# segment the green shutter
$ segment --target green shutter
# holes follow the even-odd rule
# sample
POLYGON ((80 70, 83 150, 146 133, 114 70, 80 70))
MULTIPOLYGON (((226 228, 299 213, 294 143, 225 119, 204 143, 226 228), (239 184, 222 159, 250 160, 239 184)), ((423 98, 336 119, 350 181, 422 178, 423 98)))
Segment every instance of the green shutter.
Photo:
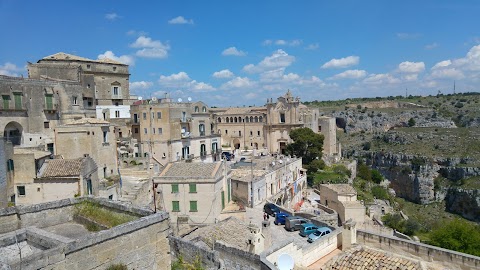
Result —
POLYGON ((17 110, 21 110, 22 108, 22 95, 20 94, 14 94, 15 108, 17 110))
POLYGON ((53 108, 53 95, 51 94, 47 94, 46 96, 45 94, 46 102, 46 109, 48 110, 52 110, 53 108))
POLYGON ((197 192, 196 188, 196 184, 189 184, 189 192, 192 193, 196 193, 197 192))
POLYGON ((190 201, 190 212, 195 212, 199 211, 197 209, 197 201, 190 201))
POLYGON ((179 189, 178 184, 173 184, 171 185, 172 187, 172 193, 178 193, 179 191, 179 189))
POLYGON ((179 202, 180 201, 172 201, 172 212, 178 212, 180 211, 179 202))
POLYGON ((225 202, 224 191, 221 192, 222 205, 222 209, 226 208, 225 207, 225 202))
POLYGON ((3 105, 3 109, 5 110, 9 109, 10 97, 9 95, 2 95, 3 105))

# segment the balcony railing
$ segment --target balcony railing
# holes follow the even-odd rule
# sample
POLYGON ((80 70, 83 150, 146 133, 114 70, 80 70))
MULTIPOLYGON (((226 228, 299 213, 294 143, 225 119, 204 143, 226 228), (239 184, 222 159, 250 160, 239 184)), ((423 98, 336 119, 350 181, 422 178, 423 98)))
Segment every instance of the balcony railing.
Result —
POLYGON ((58 104, 56 103, 52 103, 54 104, 43 104, 45 105, 43 107, 44 111, 57 111, 58 109, 58 104))
POLYGON ((201 151, 200 154, 201 157, 206 157, 207 155, 207 151, 201 151))
POLYGON ((180 122, 183 123, 188 123, 192 121, 192 118, 188 117, 184 117, 186 118, 180 118, 180 122))

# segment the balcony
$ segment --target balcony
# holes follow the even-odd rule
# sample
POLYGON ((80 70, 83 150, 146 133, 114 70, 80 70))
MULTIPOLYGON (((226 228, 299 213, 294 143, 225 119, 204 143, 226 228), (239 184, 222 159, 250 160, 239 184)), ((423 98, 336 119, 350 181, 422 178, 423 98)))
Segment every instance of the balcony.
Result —
POLYGON ((184 117, 186 118, 180 118, 180 122, 183 123, 188 123, 192 122, 192 118, 188 117, 184 117))
POLYGON ((200 132, 200 136, 203 137, 205 136, 205 132, 200 132))
POLYGON ((190 138, 190 134, 191 136, 190 132, 186 131, 188 132, 185 132, 181 133, 181 138, 183 139, 190 138))
POLYGON ((52 104, 44 104, 43 109, 45 112, 49 112, 53 113, 57 111, 58 109, 58 104, 56 103, 52 104))
POLYGON ((189 154, 185 157, 185 161, 187 162, 191 162, 194 158, 194 154, 189 154))

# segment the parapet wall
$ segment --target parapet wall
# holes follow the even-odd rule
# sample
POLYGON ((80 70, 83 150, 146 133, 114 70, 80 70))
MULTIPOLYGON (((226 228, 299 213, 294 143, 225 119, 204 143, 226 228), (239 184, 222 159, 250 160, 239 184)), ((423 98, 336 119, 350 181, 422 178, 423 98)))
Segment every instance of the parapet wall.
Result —
POLYGON ((480 257, 441 248, 412 241, 381 235, 366 231, 357 230, 357 243, 398 254, 411 254, 420 257, 422 260, 429 261, 439 262, 443 265, 451 264, 452 265, 462 269, 470 269, 474 268, 476 269, 480 267, 480 257))

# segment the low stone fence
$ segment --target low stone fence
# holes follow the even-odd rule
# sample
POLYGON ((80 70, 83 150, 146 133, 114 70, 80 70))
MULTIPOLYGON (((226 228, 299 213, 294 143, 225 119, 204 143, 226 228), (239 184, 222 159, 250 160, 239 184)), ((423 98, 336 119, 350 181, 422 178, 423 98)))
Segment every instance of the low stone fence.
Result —
POLYGON ((407 253, 417 256, 426 261, 437 261, 443 264, 448 263, 452 264, 464 269, 480 268, 480 257, 441 248, 416 242, 383 235, 376 234, 368 231, 357 230, 357 243, 365 245, 398 254, 407 253))

